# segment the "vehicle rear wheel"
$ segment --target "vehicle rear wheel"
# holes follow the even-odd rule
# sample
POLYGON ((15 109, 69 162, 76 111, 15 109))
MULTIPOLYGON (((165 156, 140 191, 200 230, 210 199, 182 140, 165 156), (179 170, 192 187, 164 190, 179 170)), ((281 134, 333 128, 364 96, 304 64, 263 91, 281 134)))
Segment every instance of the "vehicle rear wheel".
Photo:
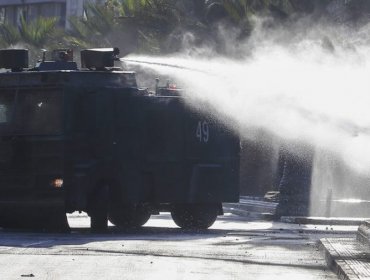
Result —
POLYGON ((206 229, 213 225, 213 224, 217 218, 219 212, 219 208, 217 204, 183 204, 179 205, 175 205, 171 213, 171 215, 175 223, 180 227, 184 229, 206 229))
POLYGON ((150 213, 144 205, 138 204, 124 204, 112 207, 109 212, 109 221, 113 224, 119 227, 126 228, 137 228, 142 226, 148 221, 150 217, 150 213))

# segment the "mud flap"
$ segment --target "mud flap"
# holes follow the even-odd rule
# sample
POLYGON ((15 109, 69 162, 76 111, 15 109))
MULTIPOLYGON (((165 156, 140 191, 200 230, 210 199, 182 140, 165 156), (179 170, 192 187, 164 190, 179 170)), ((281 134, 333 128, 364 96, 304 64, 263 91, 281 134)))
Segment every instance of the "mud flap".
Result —
POLYGON ((41 204, 31 205, 31 203, 16 204, 12 203, 2 203, 0 207, 0 228, 19 229, 28 229, 55 232, 67 232, 70 230, 67 219, 64 204, 59 204, 49 205, 41 204))

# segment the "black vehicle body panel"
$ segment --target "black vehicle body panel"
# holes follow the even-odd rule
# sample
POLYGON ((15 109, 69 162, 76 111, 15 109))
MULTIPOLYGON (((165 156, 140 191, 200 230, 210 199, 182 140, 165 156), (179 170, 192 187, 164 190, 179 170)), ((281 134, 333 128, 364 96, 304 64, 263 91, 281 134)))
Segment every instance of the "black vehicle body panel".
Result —
POLYGON ((0 115, 0 209, 12 207, 18 208, 44 206, 48 209, 58 203, 62 205, 67 212, 88 210, 87 200, 90 192, 101 182, 108 181, 119 187, 122 201, 129 203, 150 203, 154 205, 177 203, 236 202, 239 198, 239 152, 240 146, 237 134, 209 115, 196 110, 187 104, 186 98, 177 96, 161 96, 151 95, 137 88, 135 74, 131 72, 115 71, 58 71, 34 72, 30 71, 19 73, 0 73, 0 110, 3 110, 3 122, 0 115), (56 188, 50 183, 57 178, 63 178, 63 187, 56 188), (36 98, 24 106, 21 96, 32 95, 36 98), (10 98, 1 96, 14 95, 13 106, 5 104, 10 98), (40 113, 31 110, 32 106, 37 106, 40 113), (23 117, 17 117, 22 111, 23 117), (31 123, 25 128, 24 123, 31 123), (23 113, 31 109, 29 114, 23 113))

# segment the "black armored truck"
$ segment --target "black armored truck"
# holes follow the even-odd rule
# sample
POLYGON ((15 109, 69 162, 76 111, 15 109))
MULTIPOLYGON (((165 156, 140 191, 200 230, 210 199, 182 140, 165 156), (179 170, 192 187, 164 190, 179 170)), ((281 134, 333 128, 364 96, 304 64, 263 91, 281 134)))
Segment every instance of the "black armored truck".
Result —
POLYGON ((209 114, 193 108, 181 94, 162 88, 153 93, 138 87, 134 72, 124 71, 113 64, 119 53, 117 49, 90 49, 81 51, 81 68, 74 62, 72 52, 68 50, 59 50, 52 53, 52 58, 47 60, 45 55, 33 68, 28 66, 28 51, 24 49, 0 50, 0 144, 0 227, 68 229, 66 214, 76 211, 86 211, 91 218, 91 227, 94 231, 107 229, 108 220, 118 227, 139 227, 145 224, 151 216, 163 211, 170 212, 176 224, 182 228, 209 228, 219 215, 223 215, 222 202, 237 202, 239 198, 239 164, 240 142, 237 134, 209 114))

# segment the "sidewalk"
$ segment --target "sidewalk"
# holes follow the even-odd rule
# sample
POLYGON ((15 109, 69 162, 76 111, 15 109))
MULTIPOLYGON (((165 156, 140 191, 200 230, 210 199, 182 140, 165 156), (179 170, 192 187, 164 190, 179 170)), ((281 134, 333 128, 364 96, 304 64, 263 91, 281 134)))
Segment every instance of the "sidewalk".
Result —
POLYGON ((323 217, 315 217, 293 216, 283 216, 277 219, 275 216, 276 210, 278 203, 276 202, 265 201, 263 197, 241 196, 239 203, 223 203, 224 212, 228 212, 237 215, 249 218, 271 220, 278 220, 284 223, 303 224, 312 224, 345 225, 355 225, 359 226, 363 221, 367 220, 367 218, 337 218, 333 217, 329 218, 323 217))
POLYGON ((331 267, 338 275, 342 279, 350 280, 357 279, 370 279, 370 222, 363 222, 358 230, 356 238, 325 238, 321 240, 321 244, 324 250, 326 259, 329 267, 331 267))
MULTIPOLYGON (((336 272, 340 279, 350 280, 357 279, 370 279, 370 221, 365 221, 367 218, 336 218, 314 217, 287 217, 280 217, 280 222, 302 224, 317 224, 340 225, 360 225, 355 238, 345 238, 341 237, 321 239, 321 246, 324 252, 329 267, 336 272)), ((224 211, 246 217, 258 219, 273 219, 276 209, 278 203, 265 201, 261 198, 251 197, 241 197, 240 203, 230 203, 224 204, 224 211)))

